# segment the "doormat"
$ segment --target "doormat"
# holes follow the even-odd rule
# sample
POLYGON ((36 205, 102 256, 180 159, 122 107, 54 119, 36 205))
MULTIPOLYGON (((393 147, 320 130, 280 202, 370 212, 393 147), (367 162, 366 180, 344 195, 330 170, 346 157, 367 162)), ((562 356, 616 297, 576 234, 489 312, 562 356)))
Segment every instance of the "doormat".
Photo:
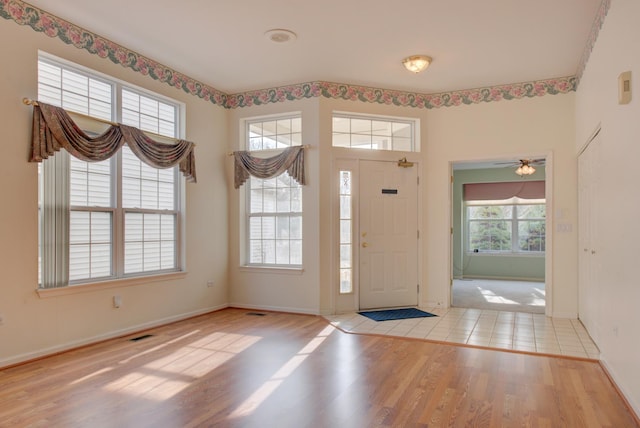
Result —
POLYGON ((358 312, 359 314, 367 317, 375 321, 380 321, 397 320, 414 318, 429 317, 433 317, 437 316, 437 315, 414 308, 408 308, 404 309, 400 309, 384 310, 372 311, 358 312))

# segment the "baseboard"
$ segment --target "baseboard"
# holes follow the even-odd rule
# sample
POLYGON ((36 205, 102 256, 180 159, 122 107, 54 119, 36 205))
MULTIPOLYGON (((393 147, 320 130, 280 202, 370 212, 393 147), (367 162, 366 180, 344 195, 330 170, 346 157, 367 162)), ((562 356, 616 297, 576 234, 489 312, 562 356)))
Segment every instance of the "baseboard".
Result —
POLYGON ((168 324, 208 313, 226 308, 230 305, 224 304, 168 317, 137 325, 91 337, 43 349, 14 356, 0 360, 0 368, 11 366, 42 358, 81 347, 116 338, 168 324))
POLYGON ((614 388, 625 404, 629 410, 632 416, 635 420, 637 425, 640 426, 640 405, 631 401, 626 397, 630 396, 626 394, 625 391, 616 380, 615 372, 611 368, 607 363, 606 358, 600 357, 599 363, 604 372, 609 379, 614 388))
POLYGON ((574 312, 553 312, 552 317, 555 318, 578 319, 578 314, 574 312))
POLYGON ((500 277, 492 276, 470 275, 464 275, 454 279, 466 279, 471 280, 475 279, 482 280, 496 280, 515 281, 538 282, 545 282, 544 278, 520 277, 500 277))
POLYGON ((261 310, 273 312, 278 312, 298 314, 311 315, 320 315, 320 311, 316 310, 305 309, 289 307, 285 307, 266 305, 252 305, 240 303, 230 303, 228 306, 232 308, 246 309, 255 310, 261 310))

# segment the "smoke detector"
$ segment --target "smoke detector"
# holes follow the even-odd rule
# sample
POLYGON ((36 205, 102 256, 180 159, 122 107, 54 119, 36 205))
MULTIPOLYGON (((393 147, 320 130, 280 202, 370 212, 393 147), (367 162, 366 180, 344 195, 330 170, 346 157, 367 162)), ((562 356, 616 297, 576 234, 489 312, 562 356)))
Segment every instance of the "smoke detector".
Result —
POLYGON ((282 44, 293 43, 297 39, 297 35, 293 32, 289 30, 283 29, 271 29, 263 34, 271 41, 278 44, 282 44))

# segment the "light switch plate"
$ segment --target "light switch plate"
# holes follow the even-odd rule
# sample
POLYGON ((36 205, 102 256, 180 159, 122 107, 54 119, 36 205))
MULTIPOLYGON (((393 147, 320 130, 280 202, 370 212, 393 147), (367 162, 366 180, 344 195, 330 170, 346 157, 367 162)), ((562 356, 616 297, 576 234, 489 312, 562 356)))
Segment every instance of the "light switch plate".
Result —
POLYGON ((631 71, 627 71, 620 74, 618 78, 619 100, 618 98, 619 104, 628 104, 631 100, 632 96, 631 89, 631 71))

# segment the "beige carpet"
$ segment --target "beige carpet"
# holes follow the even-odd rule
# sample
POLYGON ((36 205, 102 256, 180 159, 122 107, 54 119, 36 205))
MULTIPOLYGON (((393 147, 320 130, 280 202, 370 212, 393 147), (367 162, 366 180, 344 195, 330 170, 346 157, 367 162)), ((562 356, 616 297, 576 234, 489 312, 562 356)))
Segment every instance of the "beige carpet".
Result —
POLYGON ((545 313, 545 282, 511 281, 502 280, 464 279, 456 279, 453 285, 453 296, 452 307, 485 309, 516 312, 545 313))

